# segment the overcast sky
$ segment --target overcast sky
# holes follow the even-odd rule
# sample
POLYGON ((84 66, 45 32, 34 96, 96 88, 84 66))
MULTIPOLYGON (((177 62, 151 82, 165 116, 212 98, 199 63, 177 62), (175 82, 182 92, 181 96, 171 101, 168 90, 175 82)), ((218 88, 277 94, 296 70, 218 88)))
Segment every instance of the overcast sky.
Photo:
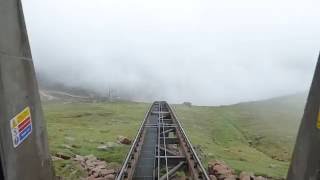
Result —
POLYGON ((314 0, 203 0, 45 0, 24 0, 23 4, 33 56, 37 71, 59 82, 74 86, 84 86, 104 93, 109 87, 131 93, 137 100, 148 100, 163 99, 172 102, 191 101, 196 104, 216 105, 234 103, 261 99, 304 91, 309 88, 320 47, 320 0, 314 0))

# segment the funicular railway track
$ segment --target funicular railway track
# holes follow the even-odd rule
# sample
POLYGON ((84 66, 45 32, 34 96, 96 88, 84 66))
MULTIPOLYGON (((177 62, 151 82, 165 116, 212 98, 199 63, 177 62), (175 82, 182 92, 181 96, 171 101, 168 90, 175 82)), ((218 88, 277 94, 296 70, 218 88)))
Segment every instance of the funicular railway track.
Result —
POLYGON ((177 173, 185 175, 189 179, 210 180, 189 140, 186 135, 180 123, 177 119, 171 107, 166 102, 158 101, 152 104, 140 128, 126 159, 120 172, 117 177, 117 180, 127 180, 131 179, 138 180, 164 180, 175 179, 177 173))

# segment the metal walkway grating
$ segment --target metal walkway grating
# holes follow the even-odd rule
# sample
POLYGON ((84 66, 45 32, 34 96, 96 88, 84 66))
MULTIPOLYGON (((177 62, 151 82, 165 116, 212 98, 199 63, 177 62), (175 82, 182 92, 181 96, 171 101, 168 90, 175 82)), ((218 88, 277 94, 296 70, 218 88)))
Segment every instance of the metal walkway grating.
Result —
MULTIPOLYGON (((155 161, 156 159, 155 155, 155 151, 157 143, 157 129, 155 128, 148 128, 147 127, 145 136, 143 146, 142 144, 141 154, 137 163, 137 165, 133 178, 135 180, 153 180, 154 178, 155 161)), ((147 121, 148 124, 156 124, 158 119, 158 115, 150 115, 147 121)))

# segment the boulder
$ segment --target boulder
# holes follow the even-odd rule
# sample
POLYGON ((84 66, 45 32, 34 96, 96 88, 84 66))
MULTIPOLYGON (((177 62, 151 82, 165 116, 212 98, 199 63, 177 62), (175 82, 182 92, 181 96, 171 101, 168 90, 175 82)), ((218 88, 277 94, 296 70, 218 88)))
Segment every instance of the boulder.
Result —
POLYGON ((85 157, 78 155, 76 155, 74 159, 76 161, 80 162, 85 161, 85 157))
POLYGON ((213 175, 211 175, 209 176, 211 180, 217 180, 217 178, 213 175))
POLYGON ((107 170, 109 169, 100 169, 99 176, 101 177, 105 177, 111 174, 111 175, 115 174, 115 171, 112 169, 107 170))
POLYGON ((222 161, 213 161, 209 163, 208 169, 209 175, 213 175, 219 180, 223 180, 227 178, 232 178, 228 180, 231 180, 233 178, 235 178, 234 174, 234 170, 233 170, 229 167, 222 161))
POLYGON ((131 140, 129 138, 122 136, 118 136, 118 138, 117 138, 120 144, 130 145, 131 144, 131 140))
POLYGON ((239 179, 242 180, 255 180, 254 173, 250 172, 241 172, 239 176, 239 179))
POLYGON ((111 174, 108 175, 104 177, 105 179, 106 180, 114 180, 115 179, 115 175, 111 174))
POLYGON ((107 180, 105 178, 101 177, 96 177, 98 178, 94 177, 91 176, 86 179, 88 180, 107 180))
POLYGON ((96 180, 96 178, 95 177, 91 175, 91 176, 88 177, 87 180, 96 180))
POLYGON ((89 155, 84 157, 86 162, 88 160, 89 160, 93 161, 98 159, 93 155, 89 155))
POLYGON ((233 175, 227 177, 223 180, 237 180, 237 176, 233 175))
POLYGON ((267 178, 260 176, 259 176, 254 179, 256 180, 269 180, 267 178))

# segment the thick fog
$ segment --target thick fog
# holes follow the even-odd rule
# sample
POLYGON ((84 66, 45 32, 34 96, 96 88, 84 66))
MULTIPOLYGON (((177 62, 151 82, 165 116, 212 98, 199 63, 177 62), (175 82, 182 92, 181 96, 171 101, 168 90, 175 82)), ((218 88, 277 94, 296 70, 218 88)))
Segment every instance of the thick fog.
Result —
POLYGON ((305 91, 309 88, 320 47, 320 1, 316 0, 226 0, 222 1, 214 0, 163 0, 159 1, 149 0, 23 0, 25 16, 35 65, 39 74, 66 85, 83 87, 103 93, 111 88, 115 91, 129 94, 135 100, 150 100, 161 99, 176 103, 190 101, 196 104, 216 105, 255 100, 305 91))

